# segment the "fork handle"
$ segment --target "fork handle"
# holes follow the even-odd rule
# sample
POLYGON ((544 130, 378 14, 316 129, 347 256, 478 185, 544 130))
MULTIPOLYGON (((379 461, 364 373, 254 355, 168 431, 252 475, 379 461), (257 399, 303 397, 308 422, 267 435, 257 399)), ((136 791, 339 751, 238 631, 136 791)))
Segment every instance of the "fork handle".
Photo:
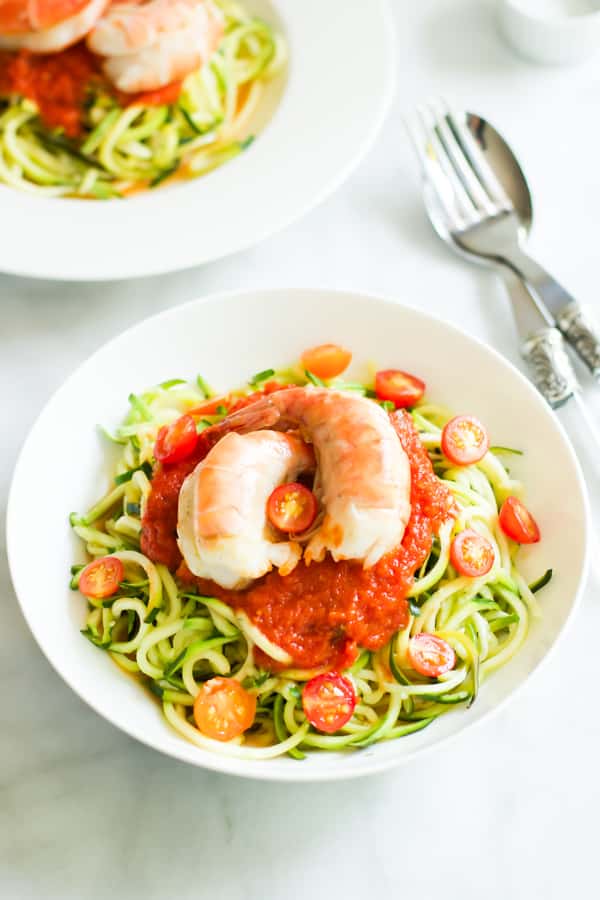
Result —
POLYGON ((600 377, 600 331, 584 308, 540 265, 519 248, 505 257, 506 262, 512 270, 523 278, 554 319, 558 328, 583 362, 595 377, 600 377))

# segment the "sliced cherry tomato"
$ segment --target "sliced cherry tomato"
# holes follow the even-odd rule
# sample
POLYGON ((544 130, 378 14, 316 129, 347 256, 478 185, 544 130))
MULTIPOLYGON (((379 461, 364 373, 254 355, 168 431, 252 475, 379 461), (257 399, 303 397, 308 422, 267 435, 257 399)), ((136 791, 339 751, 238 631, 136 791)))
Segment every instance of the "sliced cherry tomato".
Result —
POLYGON ((485 427, 479 420, 472 416, 460 415, 450 420, 443 429, 441 441, 441 449, 445 456, 455 465, 464 466, 476 463, 484 457, 489 447, 489 436, 485 427))
POLYGON ((218 677, 206 681, 202 686, 194 703, 194 719, 199 730, 208 737, 220 741, 228 741, 240 735, 252 725, 256 711, 256 697, 245 690, 239 682, 232 678, 218 677))
POLYGON ((414 670, 422 675, 435 678, 454 668, 456 660, 455 652, 448 642, 433 634, 422 632, 410 639, 407 653, 410 664, 414 670))
POLYGON ((324 344, 304 351, 301 357, 301 363, 303 367, 319 378, 327 380, 342 374, 351 362, 352 354, 340 346, 333 344, 324 344))
POLYGON ((120 582, 124 580, 124 568, 120 559, 111 556, 107 556, 95 560, 87 565, 81 572, 78 585, 81 593, 90 598, 98 599, 110 596, 118 590, 120 582))
POLYGON ((302 694, 302 703, 304 711, 310 723, 317 729, 325 733, 334 733, 344 726, 352 716, 357 702, 357 697, 353 683, 347 678, 335 672, 325 673, 311 679, 305 684, 302 694))
POLYGON ((185 414, 171 424, 162 427, 158 433, 154 449, 155 458, 163 463, 175 463, 187 458, 195 450, 198 440, 198 435, 195 421, 190 414, 185 414))
POLYGON ((426 386, 424 382, 408 373, 398 370, 391 369, 377 372, 375 378, 375 392, 378 399, 393 402, 396 408, 405 408, 414 406, 421 398, 425 392, 426 386))
POLYGON ((318 505, 317 500, 313 492, 300 483, 288 483, 279 486, 272 492, 267 502, 267 515, 272 524, 280 530, 289 533, 299 533, 307 530, 315 519, 318 511, 318 505))
POLYGON ((450 559, 454 567, 460 575, 474 578, 482 576, 488 573, 492 567, 495 559, 494 549, 490 541, 473 529, 467 529, 459 533, 453 540, 450 549, 450 559))
POLYGON ((502 530, 506 535, 521 544, 530 544, 539 542, 541 537, 539 526, 531 514, 519 499, 513 496, 509 496, 502 505, 499 515, 499 523, 502 530))

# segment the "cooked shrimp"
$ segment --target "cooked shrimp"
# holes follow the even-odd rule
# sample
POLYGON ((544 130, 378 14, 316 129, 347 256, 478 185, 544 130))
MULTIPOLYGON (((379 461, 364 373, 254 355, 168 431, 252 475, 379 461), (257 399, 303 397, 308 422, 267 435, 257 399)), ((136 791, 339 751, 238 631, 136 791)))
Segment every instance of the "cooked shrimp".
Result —
POLYGON ((131 0, 113 3, 88 36, 87 43, 92 52, 105 57, 104 70, 106 75, 119 90, 126 92, 138 92, 158 89, 182 78, 201 67, 217 48, 224 32, 224 19, 218 8, 209 0, 131 0))
POLYGON ((0 0, 0 48, 9 49, 25 49, 35 53, 56 53, 82 39, 92 28, 108 6, 109 0, 26 0, 19 2, 12 0, 0 0))
POLYGON ((293 434, 265 430, 243 435, 231 433, 222 438, 186 479, 180 492, 178 514, 178 532, 180 549, 189 568, 197 576, 211 579, 226 588, 241 588, 251 580, 260 577, 275 566, 284 574, 294 568, 301 556, 301 546, 295 541, 276 541, 267 520, 266 506, 269 495, 277 485, 294 480, 300 474, 314 469, 314 456, 311 448, 293 434))
POLYGON ((362 561, 367 569, 401 542, 410 514, 410 468, 408 458, 386 412, 374 402, 351 393, 322 388, 305 387, 279 391, 232 415, 203 433, 206 442, 218 441, 225 432, 254 430, 262 427, 299 428, 304 439, 314 445, 318 469, 316 490, 326 511, 323 521, 309 539, 305 553, 306 562, 322 560, 328 550, 335 560, 354 559, 362 561))

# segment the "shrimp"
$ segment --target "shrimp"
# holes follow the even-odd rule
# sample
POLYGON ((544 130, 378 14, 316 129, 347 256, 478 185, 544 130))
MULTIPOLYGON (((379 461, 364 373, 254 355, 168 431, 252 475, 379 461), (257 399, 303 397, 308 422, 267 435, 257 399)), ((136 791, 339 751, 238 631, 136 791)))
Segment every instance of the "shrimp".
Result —
POLYGON ((110 0, 26 0, 19 2, 12 0, 0 0, 0 48, 12 50, 24 49, 34 53, 56 53, 82 39, 92 28, 104 12, 110 0))
POLYGON ((313 450, 294 434, 266 430, 243 435, 231 433, 222 438, 184 481, 179 497, 178 516, 178 542, 188 568, 197 576, 211 579, 227 589, 244 587, 251 580, 261 577, 275 565, 283 575, 292 570, 303 553, 299 544, 293 541, 276 541, 267 520, 266 506, 269 495, 277 485, 294 480, 302 473, 314 470, 315 464, 313 450))
POLYGON ((120 90, 128 93, 155 90, 181 79, 191 72, 200 68, 216 49, 224 33, 224 18, 219 9, 209 0, 131 0, 113 3, 88 36, 87 43, 91 51, 105 58, 103 69, 110 81, 120 90))
POLYGON ((352 559, 361 561, 366 569, 372 566, 385 554, 400 544, 411 513, 410 497, 411 481, 409 460, 385 411, 373 401, 355 394, 325 388, 299 387, 276 392, 246 408, 235 413, 203 432, 202 437, 209 445, 230 431, 242 432, 263 427, 298 428, 305 440, 313 444, 318 468, 315 489, 326 511, 323 520, 310 536, 305 551, 306 562, 321 561, 328 550, 335 560, 352 559))

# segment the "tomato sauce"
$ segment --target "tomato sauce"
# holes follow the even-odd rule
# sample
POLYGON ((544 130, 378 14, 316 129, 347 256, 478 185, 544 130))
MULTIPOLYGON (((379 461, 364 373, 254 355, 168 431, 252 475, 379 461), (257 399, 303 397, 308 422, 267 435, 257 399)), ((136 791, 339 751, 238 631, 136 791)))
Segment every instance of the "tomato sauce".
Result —
POLYGON ((88 51, 84 44, 80 43, 56 54, 46 55, 37 55, 24 51, 0 54, 0 94, 18 94, 35 102, 39 109, 42 120, 49 128, 61 128, 68 137, 76 138, 81 134, 84 111, 84 103, 89 86, 95 82, 103 82, 98 58, 88 51))
POLYGON ((81 42, 60 52, 53 54, 33 54, 24 50, 17 52, 0 52, 0 95, 16 94, 35 102, 39 109, 42 121, 51 129, 62 129, 69 138, 81 137, 83 130, 86 97, 90 89, 100 89, 113 95, 118 103, 124 107, 135 104, 147 106, 177 103, 183 83, 178 81, 157 90, 136 94, 127 94, 117 91, 104 77, 101 66, 102 60, 87 49, 85 43, 81 42))
MULTIPOLYGON (((203 592, 209 591, 238 610, 243 610, 267 637, 290 654, 294 665, 303 668, 328 667, 342 669, 351 664, 360 648, 376 650, 383 646, 396 631, 406 626, 409 616, 406 597, 415 573, 429 555, 433 536, 444 521, 455 514, 452 496, 436 476, 410 416, 402 410, 392 414, 392 422, 410 461, 411 473, 411 514, 401 545, 367 570, 354 561, 334 562, 329 556, 322 563, 300 564, 287 576, 272 572, 245 591, 228 591, 214 584, 194 578, 183 563, 177 572, 183 580, 193 580, 203 592)), ((157 469, 143 524, 142 549, 152 558, 172 566, 181 559, 175 540, 178 493, 184 478, 196 465, 198 458, 191 458, 175 466, 157 469)), ((282 668, 259 652, 256 659, 268 669, 282 668)))

